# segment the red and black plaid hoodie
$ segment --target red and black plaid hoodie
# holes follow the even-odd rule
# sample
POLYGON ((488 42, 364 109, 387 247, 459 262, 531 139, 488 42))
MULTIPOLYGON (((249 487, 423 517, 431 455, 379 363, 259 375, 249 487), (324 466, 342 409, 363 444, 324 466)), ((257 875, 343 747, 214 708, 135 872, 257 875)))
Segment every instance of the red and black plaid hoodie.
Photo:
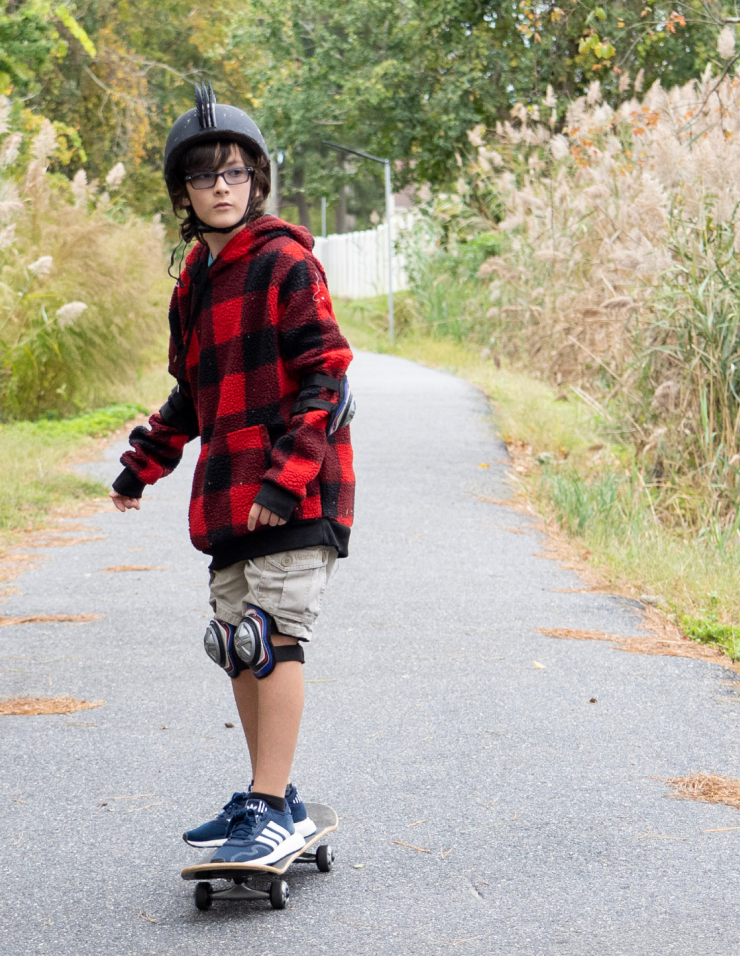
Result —
POLYGON ((217 570, 240 560, 291 549, 327 545, 336 547, 340 556, 346 556, 353 515, 354 477, 349 426, 342 427, 327 438, 330 406, 338 401, 337 383, 344 375, 353 355, 334 317, 323 268, 312 254, 313 241, 307 230, 265 215, 240 231, 208 267, 209 249, 200 243, 191 251, 171 301, 169 370, 178 383, 162 409, 130 434, 133 449, 121 457, 125 468, 112 487, 123 496, 141 497, 144 487, 171 473, 180 462, 185 444, 200 435, 201 449, 195 471, 189 517, 193 546, 213 557, 211 568, 217 570), (287 520, 286 525, 247 531, 248 514, 255 501, 287 520))

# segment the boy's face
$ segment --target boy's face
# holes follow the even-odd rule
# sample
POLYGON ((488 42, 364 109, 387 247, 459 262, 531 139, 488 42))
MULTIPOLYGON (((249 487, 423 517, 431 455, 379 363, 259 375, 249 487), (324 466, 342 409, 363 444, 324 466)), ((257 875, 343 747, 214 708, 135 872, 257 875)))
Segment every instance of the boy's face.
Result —
MULTIPOLYGON (((213 187, 202 189, 194 189, 190 182, 186 183, 189 198, 183 201, 183 205, 191 205, 198 218, 207 225, 219 228, 227 228, 238 223, 244 215, 250 198, 252 186, 251 178, 246 182, 233 185, 227 184, 224 177, 220 176, 213 187)), ((230 153, 226 160, 215 172, 223 172, 229 169, 242 168, 246 165, 237 146, 232 146, 230 153)))

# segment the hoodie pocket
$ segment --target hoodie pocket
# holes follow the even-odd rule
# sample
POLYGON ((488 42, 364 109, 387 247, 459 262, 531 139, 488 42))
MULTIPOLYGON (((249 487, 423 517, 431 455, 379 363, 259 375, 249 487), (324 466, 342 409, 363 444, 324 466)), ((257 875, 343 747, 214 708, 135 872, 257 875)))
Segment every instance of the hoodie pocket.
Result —
POLYGON ((233 537, 248 533, 247 524, 249 511, 271 461, 271 451, 268 432, 263 424, 223 434, 215 434, 209 443, 202 445, 194 476, 189 518, 191 537, 195 546, 201 549, 216 546, 233 537))

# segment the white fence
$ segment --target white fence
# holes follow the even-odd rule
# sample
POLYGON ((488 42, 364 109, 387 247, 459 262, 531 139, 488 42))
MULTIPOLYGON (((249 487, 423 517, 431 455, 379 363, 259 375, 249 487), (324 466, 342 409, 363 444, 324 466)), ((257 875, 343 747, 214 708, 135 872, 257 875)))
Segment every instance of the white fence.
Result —
MULTIPOLYGON (((326 271, 330 293, 333 297, 356 299, 388 293, 387 236, 387 225, 383 224, 371 230, 331 235, 325 238, 316 237, 314 252, 326 271)), ((411 225, 411 213, 396 213, 393 218, 393 291, 401 291, 408 287, 404 257, 397 249, 399 234, 411 225)))

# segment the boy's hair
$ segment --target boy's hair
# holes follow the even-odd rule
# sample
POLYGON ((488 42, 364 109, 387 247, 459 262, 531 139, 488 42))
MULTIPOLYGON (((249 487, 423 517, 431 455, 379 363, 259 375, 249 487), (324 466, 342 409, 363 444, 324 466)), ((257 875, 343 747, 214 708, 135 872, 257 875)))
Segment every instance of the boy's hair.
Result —
POLYGON ((200 172, 216 170, 227 161, 233 147, 239 151, 244 165, 254 168, 249 204, 249 216, 247 222, 251 222, 264 215, 264 205, 270 191, 269 162, 264 156, 254 154, 243 145, 232 141, 212 141, 198 144, 186 151, 178 162, 169 187, 173 210, 177 218, 181 220, 180 236, 187 245, 194 239, 202 241, 199 231, 197 218, 192 207, 183 205, 183 200, 188 197, 185 176, 200 172), (184 219, 179 213, 185 213, 184 219))

